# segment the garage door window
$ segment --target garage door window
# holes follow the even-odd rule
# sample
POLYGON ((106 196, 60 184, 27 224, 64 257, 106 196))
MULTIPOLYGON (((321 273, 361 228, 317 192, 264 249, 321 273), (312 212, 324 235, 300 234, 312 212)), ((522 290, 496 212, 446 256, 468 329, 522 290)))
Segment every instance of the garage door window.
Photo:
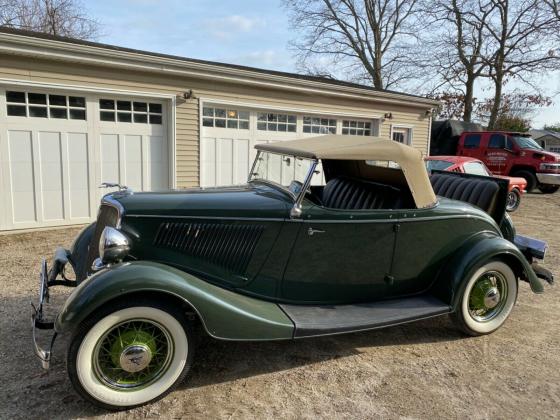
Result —
POLYGON ((203 127, 210 127, 236 129, 249 130, 249 112, 240 110, 209 107, 203 107, 203 127))
POLYGON ((157 103, 151 103, 138 101, 105 99, 100 99, 99 103, 100 109, 100 120, 110 122, 118 122, 148 124, 162 124, 162 105, 157 103))
POLYGON ((63 119, 82 120, 86 120, 86 105, 84 97, 37 93, 13 91, 6 91, 7 111, 7 115, 10 116, 40 118, 63 119))
POLYGON ((334 119, 321 118, 319 117, 303 116, 303 133, 332 134, 336 134, 336 129, 337 121, 334 119))
POLYGON ((342 135, 353 135, 366 136, 370 136, 372 132, 371 129, 371 122, 360 121, 352 120, 343 120, 342 129, 342 135))
POLYGON ((291 132, 296 132, 296 127, 297 119, 295 115, 282 114, 270 113, 258 113, 257 120, 257 130, 268 131, 291 132))

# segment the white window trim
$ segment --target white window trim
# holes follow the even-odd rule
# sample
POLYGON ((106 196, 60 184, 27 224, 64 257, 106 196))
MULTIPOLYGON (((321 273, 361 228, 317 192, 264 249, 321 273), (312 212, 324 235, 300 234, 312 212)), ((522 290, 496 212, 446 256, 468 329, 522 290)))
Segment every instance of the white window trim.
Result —
POLYGON ((324 109, 289 107, 285 106, 269 105, 259 103, 227 100, 204 97, 199 98, 201 106, 207 105, 216 106, 216 105, 229 106, 243 108, 249 108, 255 110, 263 110, 271 112, 298 114, 312 114, 315 116, 323 116, 327 115, 336 118, 347 118, 381 120, 382 116, 378 114, 360 113, 333 111, 329 111, 324 109))
MULTIPOLYGON (((98 94, 99 95, 110 95, 122 97, 130 97, 130 96, 149 99, 150 98, 165 100, 166 112, 168 117, 166 122, 168 125, 167 129, 168 145, 169 186, 173 189, 177 188, 177 181, 176 158, 177 154, 176 133, 176 114, 177 96, 174 94, 166 94, 154 92, 138 91, 122 89, 98 88, 91 86, 48 83, 44 83, 17 79, 0 78, 0 86, 6 90, 16 87, 35 88, 62 92, 98 94)), ((82 120, 73 120, 76 121, 84 121, 82 120)))
POLYGON ((407 129, 409 132, 409 136, 407 145, 411 146, 413 145, 414 137, 414 125, 413 125, 392 124, 391 123, 390 132, 390 139, 393 140, 393 134, 395 129, 407 129))

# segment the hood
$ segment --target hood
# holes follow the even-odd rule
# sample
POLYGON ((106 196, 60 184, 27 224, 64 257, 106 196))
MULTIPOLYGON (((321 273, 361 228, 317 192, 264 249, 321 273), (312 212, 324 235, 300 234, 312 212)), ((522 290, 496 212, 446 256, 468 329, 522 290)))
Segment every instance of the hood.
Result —
POLYGON ((160 192, 142 192, 130 194, 114 193, 110 196, 123 206, 125 215, 196 216, 239 218, 286 218, 294 202, 293 198, 286 192, 268 185, 252 183, 246 185, 229 187, 209 188, 198 188, 160 192))
POLYGON ((560 154, 543 150, 536 151, 532 149, 522 149, 522 154, 523 152, 526 156, 530 156, 536 159, 537 159, 541 160, 545 162, 549 162, 560 163, 560 154))

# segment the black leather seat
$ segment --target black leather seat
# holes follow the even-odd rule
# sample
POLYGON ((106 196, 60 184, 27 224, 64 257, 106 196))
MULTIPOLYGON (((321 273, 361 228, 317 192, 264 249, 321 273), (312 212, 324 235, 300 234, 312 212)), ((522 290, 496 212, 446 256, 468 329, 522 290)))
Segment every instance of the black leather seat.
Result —
POLYGON ((496 204, 499 188, 498 184, 490 179, 466 178, 454 175, 441 173, 434 173, 430 178, 435 194, 447 198, 463 201, 469 203, 478 207, 490 214, 494 211, 496 204))
POLYGON ((402 194, 400 189, 386 185, 368 181, 345 177, 339 177, 331 180, 326 184, 323 190, 322 199, 323 205, 329 208, 354 210, 377 209, 394 209, 401 208, 403 200, 402 194))

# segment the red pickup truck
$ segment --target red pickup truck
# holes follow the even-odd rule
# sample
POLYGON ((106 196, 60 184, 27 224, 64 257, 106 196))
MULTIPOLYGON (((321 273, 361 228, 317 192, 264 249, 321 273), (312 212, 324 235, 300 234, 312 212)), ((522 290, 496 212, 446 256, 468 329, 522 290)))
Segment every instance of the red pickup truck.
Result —
POLYGON ((460 156, 468 156, 482 160, 493 174, 520 177, 524 178, 527 182, 527 192, 537 188, 544 193, 555 193, 560 187, 560 154, 553 153, 546 151, 526 133, 495 131, 470 132, 464 131, 458 139, 456 154, 460 156))

